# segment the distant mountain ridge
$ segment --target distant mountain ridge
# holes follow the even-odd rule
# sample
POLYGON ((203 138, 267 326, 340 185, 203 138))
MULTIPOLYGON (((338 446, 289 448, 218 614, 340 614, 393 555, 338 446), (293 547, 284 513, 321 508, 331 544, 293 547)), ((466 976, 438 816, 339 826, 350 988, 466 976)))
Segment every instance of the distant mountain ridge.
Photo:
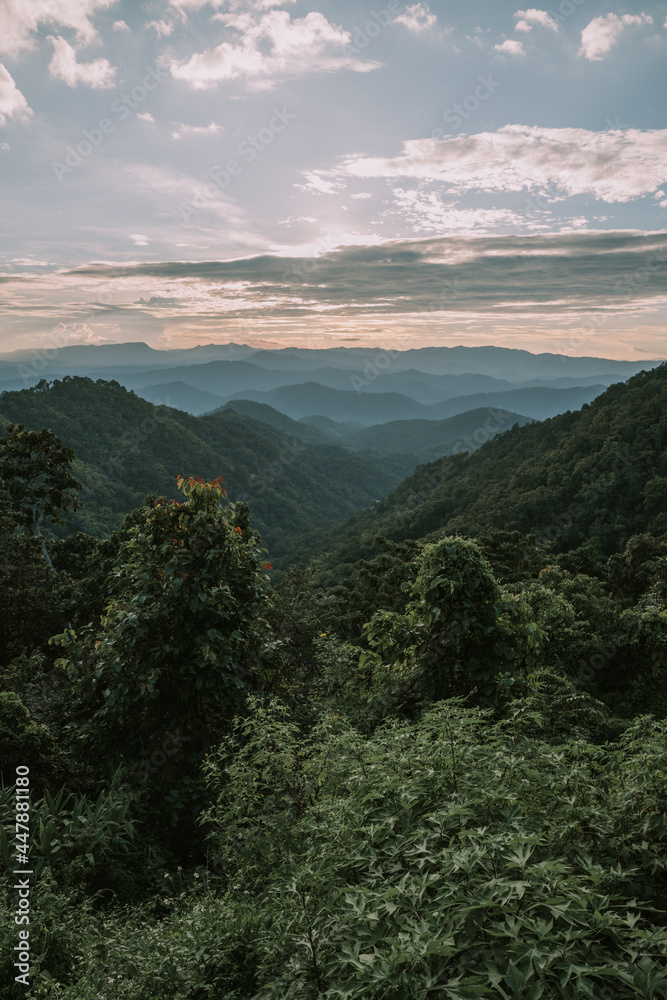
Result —
MULTIPOLYGON (((635 375, 625 383, 615 384, 579 411, 562 414, 544 422, 515 427, 469 454, 457 455, 419 466, 394 492, 311 545, 310 552, 327 551, 328 564, 343 568, 373 553, 373 539, 379 535, 398 541, 455 533, 477 537, 492 529, 530 533, 559 553, 590 542, 603 555, 621 551, 631 536, 647 532, 658 535, 667 532, 667 363, 658 368, 635 375)), ((305 540, 300 559, 307 562, 309 545, 305 540)))
POLYGON ((497 393, 479 393, 467 396, 461 396, 426 405, 399 393, 358 393, 351 391, 332 389, 312 381, 267 391, 255 391, 241 390, 228 398, 227 403, 239 398, 267 404, 296 420, 312 416, 319 415, 338 421, 356 421, 368 426, 399 420, 439 420, 479 408, 495 407, 513 411, 533 419, 545 419, 590 402, 605 389, 605 385, 598 385, 561 389, 541 388, 527 389, 523 388, 497 393))
POLYGON ((37 348, 0 354, 0 366, 28 365, 41 355, 45 363, 45 373, 66 372, 74 366, 93 368, 135 365, 141 366, 164 364, 168 366, 219 360, 243 360, 252 357, 254 364, 272 369, 316 366, 328 366, 363 371, 365 361, 383 370, 402 371, 409 369, 435 374, 483 374, 512 381, 570 376, 584 377, 605 372, 620 378, 627 377, 643 369, 655 367, 662 359, 630 361, 589 357, 574 357, 549 353, 533 354, 524 350, 491 346, 469 347, 465 346, 413 348, 402 351, 377 347, 339 347, 319 349, 293 347, 269 350, 236 343, 200 345, 190 348, 156 349, 142 342, 119 344, 54 346, 49 342, 43 351, 37 348))
MULTIPOLYGON (((412 473, 422 456, 401 451, 402 439, 394 430, 377 451, 361 439, 351 448, 315 426, 299 422, 258 403, 238 403, 199 418, 169 406, 155 406, 116 383, 73 376, 53 384, 0 395, 0 426, 9 421, 25 424, 30 429, 49 428, 77 452, 76 474, 85 485, 84 508, 69 517, 69 531, 83 530, 101 537, 117 527, 123 515, 139 505, 147 493, 176 497, 176 474, 196 474, 208 479, 222 474, 231 499, 248 501, 255 524, 275 559, 294 551, 298 538, 316 530, 324 530, 386 495, 412 473)), ((438 439, 437 421, 427 444, 439 454, 454 446, 472 447, 513 423, 518 415, 493 412, 490 424, 486 410, 478 412, 450 427, 445 420, 438 439)), ((362 433, 357 425, 341 425, 346 434, 362 433)))
POLYGON ((374 455, 368 452, 353 452, 330 441, 297 441, 278 429, 229 411, 201 417, 166 407, 156 407, 118 384, 75 376, 47 387, 0 394, 0 427, 9 421, 25 424, 28 429, 50 428, 78 454, 75 473, 85 485, 84 507, 68 517, 68 528, 103 536, 118 526, 123 515, 139 505, 147 493, 177 497, 176 474, 200 475, 207 480, 222 475, 231 499, 249 502, 254 523, 275 560, 292 548, 301 534, 333 524, 384 495, 416 467, 411 455, 374 455))
POLYGON ((411 455, 417 464, 433 461, 445 455, 466 451, 473 451, 483 443, 517 423, 521 426, 530 421, 526 416, 496 408, 479 408, 442 420, 411 420, 393 421, 366 427, 354 422, 336 422, 327 417, 317 416, 296 421, 265 404, 246 400, 236 400, 226 404, 222 411, 232 411, 274 427, 302 439, 341 444, 356 451, 370 451, 380 453, 403 453, 411 455))

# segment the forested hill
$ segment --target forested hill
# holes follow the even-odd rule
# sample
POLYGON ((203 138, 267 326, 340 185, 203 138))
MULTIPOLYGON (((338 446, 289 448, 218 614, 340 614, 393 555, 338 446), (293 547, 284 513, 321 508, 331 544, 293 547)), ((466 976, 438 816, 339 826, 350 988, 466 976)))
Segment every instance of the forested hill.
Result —
POLYGON ((327 551, 326 566, 352 563, 374 551, 373 540, 379 533, 393 540, 416 539, 436 533, 479 535, 492 528, 535 533, 541 541, 551 543, 555 551, 565 551, 591 541, 604 555, 621 549, 629 536, 646 531, 658 534, 667 531, 667 454, 663 449, 667 436, 667 363, 610 387, 590 405, 539 423, 516 426, 483 445, 474 453, 448 457, 423 466, 379 503, 348 520, 327 538, 312 537, 311 553, 327 551))
POLYGON ((84 484, 84 507, 68 517, 68 528, 102 536, 116 528, 124 515, 140 504, 147 493, 176 496, 176 475, 195 473, 209 479, 222 474, 230 499, 249 501, 254 525, 260 532, 273 560, 293 549, 300 534, 334 524, 393 489, 415 466, 409 456, 352 453, 339 445, 295 440, 276 428, 229 411, 198 417, 170 408, 154 406, 114 382, 96 381, 80 377, 66 377, 61 381, 0 395, 0 421, 25 424, 29 430, 48 427, 77 453, 76 473, 84 484))

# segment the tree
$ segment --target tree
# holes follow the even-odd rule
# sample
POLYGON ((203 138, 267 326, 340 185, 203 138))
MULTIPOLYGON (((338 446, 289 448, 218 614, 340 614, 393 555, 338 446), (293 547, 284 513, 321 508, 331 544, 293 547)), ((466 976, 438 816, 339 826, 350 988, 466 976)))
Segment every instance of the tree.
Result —
POLYGON ((491 567, 475 542, 458 537, 448 537, 426 547, 416 561, 417 573, 412 589, 412 598, 404 613, 378 612, 367 626, 367 637, 371 648, 393 664, 393 669, 404 679, 405 691, 425 702, 475 692, 480 704, 494 703, 499 696, 501 682, 513 683, 512 673, 532 664, 543 634, 531 620, 530 609, 521 597, 503 591, 494 577, 491 567))
POLYGON ((24 425, 9 423, 4 437, 0 439, 0 480, 8 494, 12 512, 18 523, 35 534, 40 534, 39 526, 43 520, 48 519, 55 524, 65 524, 62 514, 81 505, 75 491, 82 489, 82 484, 72 475, 71 468, 76 456, 72 449, 64 445, 58 437, 46 428, 36 431, 27 431, 24 425))
MULTIPOLYGON (((183 503, 149 496, 120 531, 124 538, 109 579, 112 594, 100 623, 83 629, 69 645, 70 663, 79 661, 79 685, 86 714, 94 709, 94 723, 88 726, 88 745, 98 747, 110 761, 147 759, 175 732, 186 746, 191 763, 201 760, 205 750, 224 735, 233 717, 261 683, 259 651, 266 630, 263 616, 270 565, 264 562, 258 536, 250 528, 248 507, 243 503, 222 505, 226 495, 220 479, 205 483, 199 477, 178 478, 178 486, 187 498, 183 503)), ((155 783, 175 789, 182 776, 174 760, 155 783)))
POLYGON ((0 584, 2 588, 0 654, 0 666, 6 666, 13 658, 45 648, 50 636, 62 630, 64 623, 59 580, 52 570, 50 557, 40 534, 40 524, 46 517, 54 524, 64 524, 63 513, 80 505, 76 492, 81 486, 71 473, 74 452, 49 430, 27 431, 24 426, 9 423, 0 442, 0 584))

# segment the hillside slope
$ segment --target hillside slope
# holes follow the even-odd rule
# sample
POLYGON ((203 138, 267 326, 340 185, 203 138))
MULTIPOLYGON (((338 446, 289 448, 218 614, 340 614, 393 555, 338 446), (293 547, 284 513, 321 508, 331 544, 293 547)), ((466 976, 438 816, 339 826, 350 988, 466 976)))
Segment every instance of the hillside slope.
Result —
POLYGON ((443 420, 423 420, 393 421, 369 427, 350 436, 346 442, 350 447, 385 452, 399 451, 411 453, 422 463, 436 460, 443 456, 466 451, 472 451, 496 435, 505 431, 517 423, 521 426, 531 421, 527 416, 490 407, 474 409, 443 420))
POLYGON ((24 423, 30 430, 47 426, 77 451, 77 473, 85 485, 83 509, 69 518, 68 531, 84 530, 102 536, 117 527, 123 515, 140 504, 147 493, 176 497, 175 475, 196 474, 208 479, 222 474, 231 500, 248 500, 254 522, 274 560, 292 550, 299 536, 316 528, 328 528, 393 489, 415 466, 410 456, 380 456, 351 452, 335 444, 322 444, 293 439, 276 429, 228 411, 198 418, 174 409, 153 406, 116 383, 73 377, 48 385, 0 395, 0 414, 5 422, 24 423))
POLYGON ((394 540, 414 539, 440 532, 476 535, 492 528, 534 533, 557 551, 569 550, 591 540, 604 555, 621 550, 629 536, 646 531, 658 534, 667 530, 667 363, 610 387, 590 405, 540 423, 514 427, 470 454, 461 454, 424 465, 381 502, 355 516, 327 537, 310 538, 312 553, 328 550, 327 564, 352 563, 373 550, 372 540, 379 532, 394 540))

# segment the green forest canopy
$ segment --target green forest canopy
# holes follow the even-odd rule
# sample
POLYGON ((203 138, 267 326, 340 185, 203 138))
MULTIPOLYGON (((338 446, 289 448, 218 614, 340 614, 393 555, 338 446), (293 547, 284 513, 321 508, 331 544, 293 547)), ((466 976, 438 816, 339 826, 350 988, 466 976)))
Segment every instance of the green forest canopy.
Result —
MULTIPOLYGON (((71 521, 80 491, 68 434, 10 425, 0 443, 0 560, 3 594, 0 658, 0 811, 3 821, 0 926, 4 996, 68 1000, 173 998, 411 1000, 424 997, 663 999, 667 994, 667 602, 663 434, 667 365, 613 387, 582 411, 509 431, 475 452, 424 466, 387 497, 330 534, 309 535, 316 569, 292 569, 277 586, 249 504, 227 498, 218 472, 192 468, 206 447, 180 416, 153 433, 160 466, 167 469, 172 431, 183 449, 174 495, 142 497, 108 538, 80 533, 47 541, 49 567, 34 510, 71 521), (32 788, 31 987, 15 984, 11 957, 15 939, 11 820, 15 767, 28 761, 32 788)), ((83 381, 79 433, 90 452, 118 434, 117 389, 83 381), (108 400, 107 423, 95 413, 96 393, 108 400)), ((249 449, 277 440, 232 421, 211 431, 249 449)), ((130 448, 133 475, 122 496, 132 500, 150 461, 130 448)), ((48 401, 77 389, 67 382, 20 398, 48 401)))

